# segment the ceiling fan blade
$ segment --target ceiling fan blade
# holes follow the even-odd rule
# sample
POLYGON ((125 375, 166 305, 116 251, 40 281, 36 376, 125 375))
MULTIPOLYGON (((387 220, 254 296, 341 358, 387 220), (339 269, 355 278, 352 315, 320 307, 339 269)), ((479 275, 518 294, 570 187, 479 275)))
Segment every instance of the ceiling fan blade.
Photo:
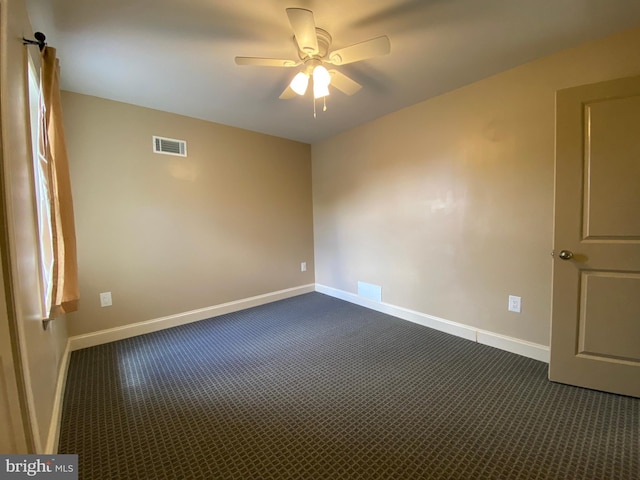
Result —
POLYGON ((296 8, 287 8, 286 11, 292 28, 294 32, 295 38, 300 50, 310 55, 315 54, 319 52, 314 17, 312 11, 306 9, 296 8))
POLYGON ((363 87, 361 85, 342 73, 334 69, 328 71, 331 76, 331 85, 344 93, 348 95, 352 95, 359 91, 363 87))
POLYGON ((343 65, 390 53, 390 39, 386 36, 381 36, 373 39, 356 44, 331 52, 328 62, 337 65, 343 65))
POLYGON ((267 66, 280 67, 295 67, 301 63, 292 60, 282 59, 265 58, 255 57, 240 57, 238 56, 234 58, 237 65, 267 66))
POLYGON ((283 91, 279 97, 281 99, 289 99, 293 98, 297 96, 297 93, 288 85, 284 91, 283 91))

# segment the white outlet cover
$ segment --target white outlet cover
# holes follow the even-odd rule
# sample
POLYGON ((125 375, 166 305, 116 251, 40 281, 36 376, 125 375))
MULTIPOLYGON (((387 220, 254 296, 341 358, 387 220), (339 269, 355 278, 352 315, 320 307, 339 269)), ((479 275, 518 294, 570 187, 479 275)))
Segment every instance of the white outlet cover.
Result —
POLYGON ((521 297, 519 296, 509 295, 508 306, 508 310, 512 312, 519 313, 521 312, 521 297))
POLYGON ((102 292, 104 293, 100 293, 100 301, 101 307, 105 307, 113 305, 112 304, 112 299, 111 292, 102 292))

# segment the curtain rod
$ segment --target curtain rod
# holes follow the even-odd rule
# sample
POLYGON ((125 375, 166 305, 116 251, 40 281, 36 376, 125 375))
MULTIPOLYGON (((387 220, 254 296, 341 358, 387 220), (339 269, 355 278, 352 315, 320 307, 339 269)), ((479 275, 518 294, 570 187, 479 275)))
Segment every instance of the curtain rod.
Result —
POLYGON ((35 32, 34 36, 36 40, 27 39, 23 37, 23 45, 38 45, 40 51, 42 52, 43 50, 46 45, 46 36, 41 32, 35 32))

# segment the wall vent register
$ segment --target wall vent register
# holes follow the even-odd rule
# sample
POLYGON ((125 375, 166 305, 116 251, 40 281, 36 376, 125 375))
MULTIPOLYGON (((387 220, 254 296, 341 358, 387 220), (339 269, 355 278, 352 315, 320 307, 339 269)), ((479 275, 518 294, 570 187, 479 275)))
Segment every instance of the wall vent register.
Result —
POLYGON ((187 148, 186 141, 156 136, 153 136, 153 151, 156 153, 186 157, 187 155, 187 148))

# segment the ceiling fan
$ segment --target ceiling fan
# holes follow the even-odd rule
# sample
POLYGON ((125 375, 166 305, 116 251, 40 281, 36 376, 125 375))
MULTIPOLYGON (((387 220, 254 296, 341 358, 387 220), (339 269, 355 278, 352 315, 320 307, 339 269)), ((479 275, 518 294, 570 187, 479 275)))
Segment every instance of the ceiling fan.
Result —
POLYGON ((328 70, 325 64, 338 66, 356 62, 378 56, 388 54, 390 50, 390 42, 387 36, 378 37, 340 49, 331 51, 332 36, 325 30, 316 27, 312 11, 300 8, 287 8, 286 12, 294 34, 294 39, 297 45, 299 59, 295 60, 253 57, 235 57, 235 64, 240 65, 249 65, 293 68, 302 65, 302 69, 294 76, 291 82, 280 95, 279 99, 289 99, 306 93, 310 78, 312 80, 314 101, 314 117, 315 115, 315 99, 324 98, 329 94, 329 84, 348 95, 353 95, 361 89, 361 85, 346 75, 333 68, 328 70))

